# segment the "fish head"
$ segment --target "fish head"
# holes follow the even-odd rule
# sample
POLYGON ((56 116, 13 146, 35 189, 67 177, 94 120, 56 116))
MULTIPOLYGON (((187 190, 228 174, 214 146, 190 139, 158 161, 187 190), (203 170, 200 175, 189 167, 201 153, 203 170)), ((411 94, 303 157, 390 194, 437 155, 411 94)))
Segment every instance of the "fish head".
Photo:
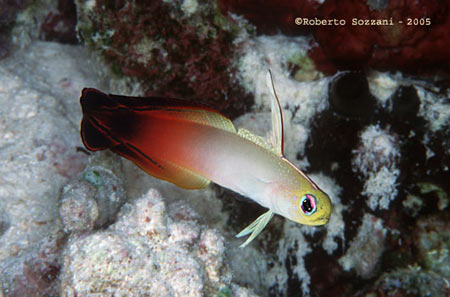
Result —
POLYGON ((316 189, 308 187, 308 190, 298 191, 294 194, 292 201, 293 203, 293 213, 294 221, 306 225, 323 225, 328 222, 332 212, 332 206, 331 201, 328 195, 324 192, 319 189, 316 189))

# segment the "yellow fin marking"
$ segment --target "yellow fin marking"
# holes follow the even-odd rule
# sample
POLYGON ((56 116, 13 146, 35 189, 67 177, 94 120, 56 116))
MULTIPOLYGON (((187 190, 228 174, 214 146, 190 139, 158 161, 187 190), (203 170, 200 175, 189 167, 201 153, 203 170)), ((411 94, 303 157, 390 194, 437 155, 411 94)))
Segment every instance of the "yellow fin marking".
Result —
POLYGON ((238 131, 238 135, 268 150, 275 153, 277 152, 273 146, 271 145, 269 141, 262 137, 254 134, 248 130, 243 128, 240 128, 238 131))
POLYGON ((219 113, 214 111, 193 109, 166 109, 164 117, 168 117, 174 120, 186 121, 196 123, 203 125, 210 126, 227 131, 234 133, 236 133, 236 129, 233 124, 231 120, 219 113))
MULTIPOLYGON (((208 186, 211 181, 206 178, 197 174, 186 168, 166 160, 155 160, 162 166, 163 170, 159 170, 159 178, 166 180, 182 188, 187 189, 202 189, 208 186)), ((156 172, 152 172, 153 174, 156 172)))
POLYGON ((133 146, 129 144, 118 146, 113 148, 113 151, 123 156, 126 156, 143 170, 154 177, 168 181, 180 187, 187 189, 201 189, 206 187, 211 182, 208 179, 186 168, 164 159, 156 158, 145 154, 133 146))

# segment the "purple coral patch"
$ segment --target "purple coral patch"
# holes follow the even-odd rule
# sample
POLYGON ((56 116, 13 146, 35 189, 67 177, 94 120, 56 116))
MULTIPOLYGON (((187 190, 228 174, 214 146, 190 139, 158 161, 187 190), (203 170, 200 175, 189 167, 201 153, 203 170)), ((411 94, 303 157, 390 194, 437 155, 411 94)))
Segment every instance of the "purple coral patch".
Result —
POLYGON ((212 6, 205 5, 207 9, 198 13, 193 17, 186 16, 180 7, 162 2, 156 1, 142 3, 130 1, 123 5, 105 5, 105 1, 97 0, 94 10, 96 18, 89 18, 91 30, 85 30, 81 29, 80 33, 88 43, 93 43, 95 33, 103 37, 112 31, 111 35, 104 39, 105 45, 93 44, 99 48, 117 72, 125 75, 139 78, 147 96, 161 94, 172 97, 182 97, 188 99, 198 99, 213 106, 231 117, 235 117, 249 109, 252 99, 236 81, 236 71, 232 66, 232 59, 237 46, 233 42, 234 37, 231 31, 224 30, 215 19, 217 13, 212 6), (194 17, 200 18, 201 22, 194 23, 194 17))

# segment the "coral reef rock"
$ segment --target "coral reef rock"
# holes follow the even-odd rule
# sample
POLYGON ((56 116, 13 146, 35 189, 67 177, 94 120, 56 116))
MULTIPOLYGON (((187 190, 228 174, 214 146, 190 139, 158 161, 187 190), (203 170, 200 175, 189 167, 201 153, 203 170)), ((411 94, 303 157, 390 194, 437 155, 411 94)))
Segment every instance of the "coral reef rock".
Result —
POLYGON ((125 193, 122 182, 121 165, 120 159, 116 156, 109 152, 94 155, 89 159, 89 163, 81 175, 64 186, 61 196, 60 209, 60 216, 66 232, 90 230, 100 228, 114 221, 118 211, 125 201, 125 193), (96 163, 101 163, 101 166, 96 163))
POLYGON ((61 289, 62 296, 83 296, 95 294, 97 296, 205 296, 214 296, 228 292, 235 296, 257 296, 231 282, 230 270, 224 261, 225 239, 217 230, 207 228, 199 223, 194 212, 185 205, 178 204, 176 210, 168 210, 159 192, 152 189, 142 197, 124 206, 119 215, 119 219, 105 230, 83 236, 72 236, 65 251, 61 289))
POLYGON ((15 53, 15 57, 8 57, 0 62, 0 238, 0 269, 1 273, 0 285, 8 296, 33 296, 37 290, 41 295, 54 296, 59 270, 58 255, 61 251, 64 240, 64 235, 58 213, 58 196, 63 185, 79 173, 87 160, 87 156, 77 151, 76 147, 81 145, 75 122, 70 120, 77 115, 68 115, 78 103, 70 98, 77 98, 80 86, 89 83, 81 78, 77 68, 70 64, 74 57, 83 56, 86 52, 81 50, 49 43, 38 42, 26 50, 15 53), (68 79, 70 86, 53 91, 53 86, 60 86, 63 76, 81 79, 77 80, 68 79))
POLYGON ((350 247, 347 249, 346 254, 338 260, 345 270, 355 269, 358 275, 364 278, 371 277, 377 265, 384 250, 384 245, 386 233, 386 230, 383 226, 382 220, 369 214, 366 214, 363 220, 363 224, 359 229, 357 237, 350 243, 350 247))

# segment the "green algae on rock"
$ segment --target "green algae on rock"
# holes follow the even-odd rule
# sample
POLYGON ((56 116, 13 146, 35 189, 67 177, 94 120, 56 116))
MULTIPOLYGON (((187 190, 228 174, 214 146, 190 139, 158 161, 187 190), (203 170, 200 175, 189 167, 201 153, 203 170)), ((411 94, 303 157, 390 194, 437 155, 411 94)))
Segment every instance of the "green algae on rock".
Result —
POLYGON ((433 216, 419 220, 417 224, 417 229, 416 246, 419 252, 421 259, 421 263, 425 269, 436 272, 439 275, 445 279, 450 280, 450 218, 448 213, 435 216, 433 216))
POLYGON ((366 296, 382 297, 387 296, 409 297, 414 296, 424 296, 443 297, 448 296, 448 280, 444 279, 441 275, 431 271, 424 271, 419 267, 414 267, 412 266, 408 268, 401 268, 391 272, 384 273, 377 281, 374 286, 374 289, 368 292, 366 296))
POLYGON ((59 212, 66 232, 74 232, 87 231, 107 226, 116 219, 116 215, 120 208, 126 200, 126 196, 122 181, 123 177, 121 166, 121 162, 110 153, 97 154, 89 159, 89 163, 80 176, 68 182, 64 187, 61 194, 61 199, 59 212))

